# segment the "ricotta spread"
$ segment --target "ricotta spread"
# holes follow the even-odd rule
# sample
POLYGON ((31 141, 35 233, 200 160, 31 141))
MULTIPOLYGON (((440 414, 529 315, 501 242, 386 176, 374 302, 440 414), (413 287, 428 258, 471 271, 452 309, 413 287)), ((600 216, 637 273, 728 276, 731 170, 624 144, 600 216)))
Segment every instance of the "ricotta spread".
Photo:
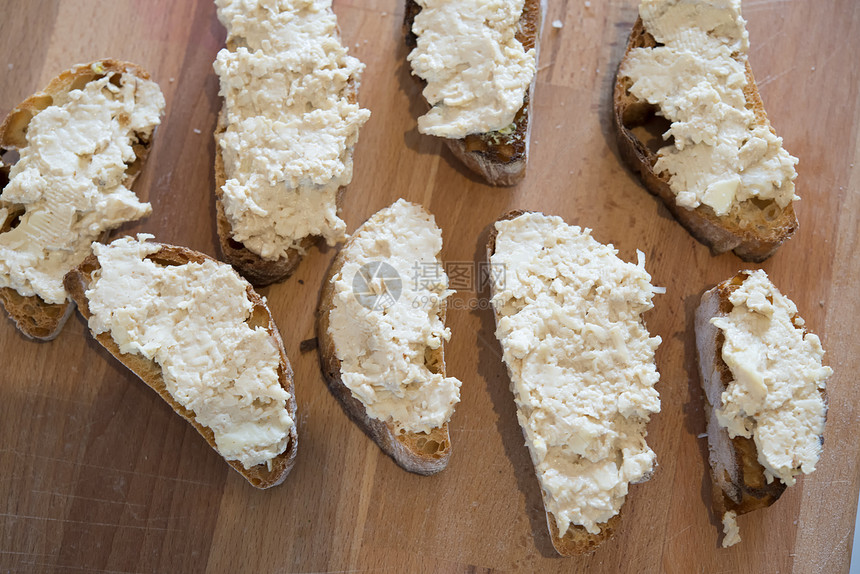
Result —
POLYGON ((150 137, 164 111, 165 101, 156 83, 127 74, 118 75, 112 72, 77 89, 55 96, 51 105, 33 117, 26 132, 27 145, 19 150, 19 159, 11 168, 8 183, 0 195, 0 224, 22 212, 17 226, 0 235, 0 286, 14 289, 23 296, 37 296, 49 304, 62 304, 67 297, 62 281, 64 275, 91 253, 91 244, 105 232, 149 214, 151 210, 149 203, 142 203, 125 184, 127 167, 137 159, 133 146, 150 137))
POLYGON ((671 128, 663 135, 666 140, 674 139, 674 143, 661 148, 653 171, 670 173, 670 188, 676 195, 677 204, 690 210, 706 204, 719 216, 724 216, 743 201, 753 198, 775 201, 781 209, 797 198, 794 184, 796 159, 783 149, 782 142, 767 125, 757 125, 754 109, 748 109, 744 91, 748 84, 746 73, 748 36, 740 10, 741 0, 643 0, 640 6, 640 15, 646 30, 662 45, 652 48, 635 48, 622 66, 620 74, 633 80, 629 91, 637 97, 659 107, 659 114, 671 122, 671 128))
POLYGON ((561 537, 573 523, 594 534, 621 509, 630 483, 647 480, 656 463, 656 455, 645 442, 645 426, 652 413, 660 412, 659 396, 654 387, 659 378, 653 355, 662 339, 649 336, 640 315, 652 308, 652 295, 656 292, 644 267, 644 257, 640 252, 638 264, 627 263, 618 258, 614 247, 594 241, 589 231, 568 225, 561 218, 530 212, 514 219, 497 222, 495 252, 490 259, 494 275, 492 303, 498 320, 496 332, 511 379, 518 415, 543 492, 546 510, 553 515, 561 537))
POLYGON ((723 548, 726 548, 734 545, 741 541, 739 530, 736 520, 737 514, 733 511, 727 511, 723 516, 722 521, 724 532, 724 536, 721 544, 723 548))
POLYGON ((722 357, 734 377, 721 396, 722 406, 716 410, 718 423, 727 429, 730 437, 741 436, 754 439, 758 453, 758 460, 764 468, 768 483, 777 478, 787 485, 794 485, 796 474, 813 472, 820 455, 827 408, 820 392, 832 372, 831 368, 822 365, 823 350, 819 338, 803 329, 804 321, 798 316, 795 304, 776 289, 762 270, 747 272, 747 279, 728 297, 733 307, 728 316, 716 317, 710 320, 723 333, 722 357))
POLYGON ((123 237, 106 246, 97 244, 92 247, 101 267, 95 272, 86 296, 91 314, 89 325, 95 335, 108 332, 124 354, 138 354, 160 365, 167 390, 177 402, 194 413, 196 420, 213 431, 217 450, 226 459, 239 461, 246 469, 265 462, 271 469, 271 460, 286 449, 293 422, 287 409, 289 394, 280 384, 278 374, 280 350, 276 340, 262 327, 251 328, 247 322, 254 306, 245 293, 248 285, 229 265, 208 259, 203 262, 163 266, 147 257, 160 250, 160 245, 145 242, 153 236, 141 234, 137 238, 123 237))
POLYGON ((536 72, 536 52, 534 48, 527 51, 516 37, 517 26, 523 12, 524 0, 416 0, 422 9, 414 19, 412 30, 417 37, 417 46, 408 57, 413 73, 427 82, 422 94, 433 108, 417 120, 420 133, 460 140, 470 134, 498 131, 511 125, 524 102, 525 94, 536 72))
POLYGON ((234 239, 267 261, 282 258, 292 249, 302 250, 300 243, 307 236, 323 236, 330 246, 345 238, 345 224, 337 215, 337 190, 352 181, 352 154, 360 128, 371 114, 352 101, 363 65, 348 54, 338 37, 336 17, 331 9, 331 0, 216 0, 219 18, 228 30, 227 49, 221 49, 213 66, 220 79, 227 128, 217 136, 227 180, 222 189, 222 203, 234 239))
MULTIPOLYGON (((436 226, 434 218, 421 207, 401 199, 375 214, 356 231, 342 254, 344 265, 333 278, 334 294, 328 331, 333 341, 337 358, 341 361, 341 380, 365 407, 370 417, 393 424, 398 431, 428 432, 449 420, 459 399, 460 380, 431 371, 425 360, 426 354, 439 349, 450 337, 450 330, 445 327, 441 315, 447 297, 453 293, 448 287, 448 279, 439 260, 442 243, 441 230, 436 226), (396 271, 397 276, 389 277, 401 285, 401 294, 396 300, 377 305, 361 304, 361 294, 354 292, 355 276, 378 262, 384 262, 396 271), (432 268, 432 273, 417 274, 415 269, 432 268)), ((381 298, 390 287, 378 276, 366 283, 381 298)))

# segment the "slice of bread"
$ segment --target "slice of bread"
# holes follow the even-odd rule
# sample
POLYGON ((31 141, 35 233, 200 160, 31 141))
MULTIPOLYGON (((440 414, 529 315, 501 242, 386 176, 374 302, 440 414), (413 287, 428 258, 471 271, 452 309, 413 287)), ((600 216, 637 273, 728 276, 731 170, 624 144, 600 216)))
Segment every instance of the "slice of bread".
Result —
MULTIPOLYGON (((727 513, 733 513, 731 517, 769 506, 776 502, 787 487, 781 480, 775 479, 768 483, 764 468, 758 458, 758 451, 754 439, 740 436, 731 439, 727 429, 718 422, 717 411, 722 405, 722 395, 734 378, 729 367, 723 360, 722 349, 725 339, 722 331, 711 323, 711 318, 728 316, 734 307, 729 299, 732 292, 739 288, 747 277, 747 272, 740 273, 704 293, 695 316, 695 333, 700 377, 705 399, 704 409, 706 420, 709 454, 708 459, 712 484, 712 503, 715 517, 724 522, 727 513)), ((820 393, 824 399, 825 395, 823 388, 820 393)))
MULTIPOLYGON (((90 82, 102 78, 109 73, 132 75, 144 80, 151 79, 147 72, 135 64, 111 59, 77 65, 55 77, 43 90, 34 94, 13 109, 0 125, 0 157, 9 150, 19 150, 27 147, 27 132, 29 124, 35 116, 53 104, 55 99, 76 89, 80 89, 90 82)), ((31 338, 46 341, 55 339, 73 310, 70 300, 57 304, 49 303, 37 295, 25 296, 8 287, 0 289, 0 299, 7 313, 22 333, 31 338)), ((123 184, 130 189, 138 176, 149 153, 153 137, 142 133, 136 133, 137 142, 132 145, 136 158, 127 168, 123 184)), ((5 233, 17 225, 18 218, 23 214, 23 210, 9 204, 0 206, 10 208, 7 219, 0 223, 0 233, 5 233)), ((0 190, 8 184, 8 165, 0 170, 0 190)), ((110 233, 105 233, 99 240, 105 241, 110 233)))
MULTIPOLYGON (((335 343, 329 328, 335 301, 335 279, 340 275, 347 260, 352 245, 361 231, 359 227, 334 259, 323 284, 318 312, 317 329, 318 346, 322 371, 328 387, 350 418, 388 455, 400 466, 410 472, 422 475, 430 475, 447 468, 452 450, 449 426, 447 422, 426 432, 399 432, 392 421, 384 421, 369 415, 365 406, 344 383, 342 377, 342 363, 337 354, 335 343)), ((425 364, 431 373, 445 375, 444 341, 437 349, 425 349, 424 358, 425 364)), ((443 325, 445 320, 445 304, 443 300, 440 317, 443 325)))
MULTIPOLYGON (((271 469, 265 464, 260 464, 247 469, 235 459, 226 461, 254 487, 264 489, 281 484, 294 466, 298 443, 295 393, 292 370, 276 325, 266 302, 251 286, 247 284, 247 298, 253 305, 253 310, 246 323, 253 328, 264 327, 275 342, 280 354, 278 376, 280 384, 290 395, 287 405, 287 410, 294 423, 290 431, 288 444, 285 451, 271 460, 271 469)), ((213 431, 197 421, 195 413, 179 404, 167 389, 160 364, 141 355, 123 353, 108 331, 93 337, 118 360, 164 399, 172 409, 190 423, 203 437, 209 445, 217 450, 213 431)), ((64 285, 84 318, 89 320, 91 314, 86 293, 93 279, 93 275, 101 266, 96 255, 90 255, 86 260, 65 276, 64 285)), ((206 255, 186 248, 161 244, 159 250, 147 258, 159 265, 170 266, 198 263, 213 259, 206 255)))
MULTIPOLYGON (((621 75, 620 71, 635 48, 653 48, 659 45, 651 34, 646 31, 640 17, 635 24, 630 35, 625 56, 620 65, 614 89, 614 115, 616 136, 620 154, 632 170, 637 173, 648 191, 661 199, 672 214, 695 238, 717 254, 731 250, 744 261, 760 262, 771 256, 781 244, 795 232, 798 224, 792 201, 782 210, 774 200, 751 199, 742 202, 724 216, 717 216, 711 208, 703 204, 691 210, 677 205, 675 193, 670 189, 670 176, 669 172, 655 173, 653 168, 658 159, 657 150, 664 145, 662 135, 669 123, 657 114, 659 107, 639 99, 630 92, 631 79, 621 75)), ((747 108, 754 111, 757 125, 766 126, 773 134, 748 60, 746 66, 747 85, 744 89, 747 108)))
MULTIPOLYGON (((310 235, 301 239, 297 248, 288 249, 286 254, 276 259, 268 259, 251 250, 241 242, 235 239, 230 221, 225 212, 223 188, 228 179, 220 143, 220 138, 228 128, 228 120, 226 106, 222 99, 222 108, 219 113, 214 133, 215 147, 214 171, 215 175, 216 227, 222 259, 230 264, 255 286, 263 286, 284 280, 289 277, 301 260, 305 252, 322 237, 310 235)), ((352 75, 347 82, 345 94, 347 101, 351 104, 356 104, 358 100, 359 80, 352 75)), ((347 187, 343 186, 338 189, 336 196, 336 211, 340 213, 343 194, 347 187)), ((236 51, 242 44, 228 37, 226 48, 232 52, 236 51)))
MULTIPOLYGON (((590 532, 583 526, 571 523, 563 536, 561 536, 554 516, 549 510, 545 510, 547 524, 553 546, 561 556, 570 556, 593 552, 598 546, 611 537, 620 525, 623 507, 605 523, 600 524, 600 532, 595 534, 590 532)), ((496 250, 496 243, 498 235, 498 229, 493 225, 490 230, 486 251, 488 265, 492 266, 491 259, 496 250)), ((516 219, 522 215, 535 212, 520 210, 513 210, 500 217, 497 222, 516 219)), ((637 482, 641 483, 650 479, 653 471, 637 482)), ((516 396, 515 382, 511 380, 511 392, 516 396)), ((499 313, 494 313, 494 317, 497 327, 500 319, 499 313)), ((495 293, 493 287, 495 283, 491 281, 491 298, 495 293)), ((527 446, 529 440, 523 427, 523 433, 527 446)), ((547 497, 542 486, 541 491, 543 496, 547 497)))
MULTIPOLYGON (((511 133, 493 132, 469 135, 462 139, 442 138, 449 149, 467 168, 480 175, 490 184, 496 186, 513 186, 525 177, 528 159, 531 129, 532 102, 536 83, 537 72, 525 94, 522 108, 517 113, 514 120, 515 129, 511 133)), ((523 12, 517 28, 516 38, 523 46, 525 50, 536 49, 536 63, 539 59, 540 40, 546 8, 545 0, 525 0, 523 12)), ((404 31, 406 46, 411 50, 416 47, 416 37, 412 30, 413 21, 422 8, 413 0, 406 0, 404 31)), ((416 79, 422 87, 427 83, 416 76, 416 79)))

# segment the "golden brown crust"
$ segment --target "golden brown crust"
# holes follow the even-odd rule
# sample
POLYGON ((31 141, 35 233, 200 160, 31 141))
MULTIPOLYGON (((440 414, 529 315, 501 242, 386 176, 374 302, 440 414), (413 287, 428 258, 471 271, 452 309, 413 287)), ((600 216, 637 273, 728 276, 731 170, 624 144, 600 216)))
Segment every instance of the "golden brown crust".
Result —
MULTIPOLYGON (((524 178, 527 165, 531 126, 530 120, 532 103, 537 74, 525 94, 523 106, 517 113, 514 120, 515 130, 508 134, 493 132, 478 134, 471 134, 462 139, 442 138, 452 153, 472 171, 480 175, 489 183, 496 186, 513 186, 524 178)), ((516 37, 527 51, 533 47, 538 54, 545 7, 542 0, 525 0, 523 11, 518 27, 516 37)), ((416 37, 412 30, 412 25, 421 8, 414 0, 406 0, 404 24, 404 33, 407 47, 413 49, 416 45, 416 37)), ((416 80, 424 87, 425 82, 416 76, 416 80)))
MULTIPOLYGON (((215 146, 215 158, 214 169, 215 175, 216 227, 222 258, 230 264, 252 284, 259 287, 287 279, 300 262, 305 252, 320 239, 316 236, 307 236, 302 239, 298 249, 289 249, 286 255, 275 260, 267 260, 250 250, 242 243, 232 238, 232 228, 223 208, 223 188, 227 178, 219 142, 219 138, 227 128, 226 110, 222 104, 214 134, 215 146)), ((359 83, 352 79, 347 85, 347 100, 353 104, 357 103, 359 83)), ((336 210, 340 211, 345 187, 340 187, 336 196, 336 210)), ((226 47, 232 51, 236 47, 232 42, 228 42, 226 47)))
MULTIPOLYGON (((742 271, 703 294, 695 319, 695 331, 701 384, 705 393, 705 411, 708 435, 710 472, 712 483, 712 502, 715 515, 721 521, 726 512, 733 511, 738 515, 769 506, 779 498, 787 486, 778 479, 768 484, 763 466, 758 462, 758 453, 754 440, 742 437, 730 438, 727 429, 720 426, 717 420, 716 411, 721 405, 721 395, 733 379, 730 369, 722 358, 723 335, 719 329, 710 323, 710 318, 729 315, 733 307, 728 297, 747 279, 748 273, 742 271)), ((822 389, 822 396, 826 401, 826 395, 822 389)))
MULTIPOLYGON (((39 113, 51 105, 57 96, 82 87, 90 82, 104 77, 107 73, 130 74, 144 80, 151 79, 147 72, 135 64, 111 59, 106 59, 78 65, 59 74, 41 91, 34 94, 13 109, 0 125, 0 155, 9 150, 18 150, 27 146, 26 134, 30 121, 39 113)), ((10 288, 0 288, 0 300, 8 314, 22 333, 31 338, 47 341, 56 338, 73 310, 70 300, 60 304, 51 304, 36 296, 24 296, 10 288)), ((126 187, 131 188, 148 156, 152 141, 137 133, 138 142, 132 146, 137 158, 127 169, 123 183, 126 187)), ((0 228, 1 233, 11 229, 22 211, 12 209, 10 215, 0 228)), ((0 176, 0 190, 8 183, 8 174, 4 171, 0 176)), ((106 241, 109 232, 99 238, 106 241)), ((15 207, 7 204, 2 207, 15 207)))
MULTIPOLYGON (((271 471, 264 463, 246 470, 237 460, 226 461, 254 487, 265 489, 282 483, 294 465, 297 451, 297 409, 292 370, 277 327, 264 299, 248 285, 247 296, 253 307, 248 323, 253 327, 264 326, 276 342, 281 355, 278 371, 280 384, 290 395, 287 407, 294 424, 290 431, 290 439, 285 451, 273 459, 271 471)), ((198 423, 193 412, 179 404, 167 390, 160 365, 138 354, 123 354, 109 332, 93 336, 100 344, 151 388, 200 433, 211 447, 217 450, 212 430, 198 423)), ((86 260, 67 274, 64 279, 64 285, 84 318, 88 320, 91 315, 85 293, 92 279, 92 274, 101 267, 96 255, 90 255, 86 260)), ((191 262, 201 262, 212 258, 186 248, 161 244, 161 249, 147 258, 161 265, 181 265, 191 262)))
MULTIPOLYGON (((446 468, 452 451, 448 423, 434 429, 429 433, 397 433, 393 425, 368 416, 364 406, 343 382, 341 376, 341 362, 337 357, 333 340, 329 332, 330 313, 333 308, 335 289, 332 279, 340 273, 345 263, 345 254, 358 232, 359 228, 334 259, 323 284, 317 319, 317 334, 321 368, 329 390, 338 400, 350 418, 388 455, 400 466, 406 470, 417 474, 426 475, 434 474, 446 468)), ((425 359, 430 370, 445 375, 444 343, 438 349, 429 351, 425 359)), ((445 311, 443 306, 441 320, 445 321, 445 311)))
MULTIPOLYGON (((782 243, 796 231, 798 224, 792 202, 783 210, 772 200, 751 199, 733 207, 727 216, 718 217, 709 206, 703 205, 691 210, 678 206, 669 184, 670 175, 666 172, 659 174, 654 173, 653 168, 657 160, 657 147, 651 142, 643 141, 633 131, 659 121, 656 115, 658 107, 638 99, 629 92, 631 79, 620 75, 620 70, 634 49, 658 46, 657 42, 644 28, 643 22, 639 18, 632 29, 625 56, 620 65, 614 91, 614 115, 616 136, 620 154, 632 170, 638 173, 647 190, 661 199, 677 220, 699 241, 709 247, 715 255, 730 250, 745 261, 761 262, 771 256, 782 243)), ((747 85, 744 91, 748 107, 754 111, 758 124, 771 128, 748 61, 746 67, 747 85)))
MULTIPOLYGON (((583 526, 570 524, 564 536, 560 537, 554 516, 546 510, 547 523, 553 546, 561 556, 570 556, 582 554, 594 551, 599 545, 610 538, 618 527, 621 521, 621 512, 612 517, 605 523, 601 525, 601 531, 597 534, 591 534, 583 526)), ((487 248, 487 259, 488 265, 494 253, 498 232, 494 223, 489 232, 487 248)), ((507 213, 497 219, 497 221, 511 220, 530 212, 521 210, 515 210, 507 213)), ((650 476, 641 481, 647 480, 650 476)))

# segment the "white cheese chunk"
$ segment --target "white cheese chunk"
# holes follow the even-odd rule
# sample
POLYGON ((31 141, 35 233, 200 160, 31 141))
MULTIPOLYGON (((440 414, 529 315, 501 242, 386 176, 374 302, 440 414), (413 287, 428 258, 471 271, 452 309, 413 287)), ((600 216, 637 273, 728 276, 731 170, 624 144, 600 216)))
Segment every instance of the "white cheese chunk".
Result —
POLYGON ((227 121, 226 130, 217 136, 227 180, 222 188, 222 202, 234 239, 267 261, 279 259, 292 249, 301 250, 301 241, 308 236, 322 236, 331 245, 345 238, 345 225, 337 213, 336 197, 339 188, 352 181, 352 153, 361 127, 371 114, 350 101, 364 65, 348 54, 338 37, 337 22, 329 0, 216 0, 219 17, 228 31, 228 48, 220 51, 213 66, 220 79, 227 121))
POLYGON ((724 549, 734 545, 741 541, 739 530, 736 520, 737 514, 733 511, 728 511, 723 515, 722 522, 724 530, 724 536, 721 545, 724 549))
POLYGON ((715 317, 710 321, 723 333, 722 357, 734 377, 721 396, 721 406, 717 410, 717 418, 720 425, 728 430, 730 437, 741 436, 754 439, 758 453, 758 460, 764 468, 768 483, 776 477, 789 486, 794 484, 796 474, 813 472, 821 452, 821 437, 825 426, 826 406, 820 394, 832 372, 832 368, 822 365, 823 351, 819 338, 803 329, 795 304, 776 289, 762 270, 748 272, 743 284, 733 291, 729 298, 733 308, 727 316, 715 317))
POLYGON ((459 399, 460 380, 430 370, 425 361, 426 352, 438 349, 450 336, 450 330, 445 327, 441 315, 447 297, 454 292, 448 289, 448 279, 439 260, 442 243, 441 230, 436 226, 434 218, 419 206, 401 199, 375 214, 357 230, 342 254, 344 266, 332 279, 335 289, 329 327, 337 358, 341 361, 341 380, 365 407, 370 417, 394 424, 396 429, 411 432, 428 432, 449 420, 459 399), (370 301, 356 290, 356 285, 369 288, 370 301), (387 274, 374 272, 382 262, 389 266, 387 274), (359 277, 369 271, 371 275, 364 281, 359 277), (383 299, 389 293, 392 299, 383 299))
POLYGON ((612 246, 602 245, 590 236, 590 231, 565 224, 562 218, 530 213, 496 223, 496 249, 490 260, 494 277, 492 302, 497 318, 496 337, 500 340, 518 410, 518 415, 543 492, 546 510, 553 515, 561 537, 571 524, 583 526, 590 533, 599 533, 604 523, 618 513, 628 491, 628 483, 646 480, 656 464, 656 455, 645 442, 645 426, 651 414, 660 410, 654 354, 662 339, 650 336, 640 316, 652 307, 653 288, 640 252, 639 265, 621 261, 612 246))
POLYGON ((416 0, 422 8, 415 18, 412 29, 417 38, 417 46, 408 57, 413 73, 427 82, 422 94, 433 108, 417 120, 420 133, 456 139, 472 134, 498 131, 511 125, 524 102, 524 96, 536 72, 536 53, 534 48, 527 51, 516 37, 517 26, 523 12, 524 0, 416 0))
POLYGON ((781 140, 769 127, 756 124, 755 112, 746 106, 748 36, 740 10, 740 0, 643 0, 640 6, 640 15, 646 30, 662 45, 652 48, 635 48, 622 66, 620 75, 632 79, 630 92, 640 99, 659 106, 659 114, 671 122, 671 127, 664 135, 664 139, 674 138, 674 144, 661 148, 653 171, 670 173, 670 188, 676 195, 677 204, 691 210, 703 204, 709 206, 717 216, 724 216, 743 201, 753 198, 774 200, 781 209, 797 198, 794 184, 796 159, 783 149, 781 140))
POLYGON ((142 203, 125 184, 127 168, 137 158, 133 146, 150 137, 164 111, 165 101, 157 84, 129 73, 118 75, 112 72, 77 89, 55 97, 51 105, 34 116, 26 132, 27 145, 19 150, 19 160, 11 167, 9 182, 0 196, 0 223, 18 211, 23 210, 18 226, 0 235, 0 287, 10 287, 25 296, 38 296, 47 303, 60 304, 68 299, 62 283, 63 276, 91 253, 90 245, 105 232, 150 214, 149 203, 142 203))
POLYGON ((95 272, 86 295, 91 314, 88 325, 96 335, 108 331, 123 353, 140 355, 159 364, 167 391, 182 406, 194 412, 196 420, 213 431, 217 450, 226 460, 238 460, 246 469, 259 464, 270 464, 273 458, 285 451, 289 441, 289 431, 294 425, 286 406, 291 395, 279 383, 280 350, 275 338, 262 327, 250 327, 248 322, 253 306, 246 293, 249 284, 229 266, 213 260, 181 265, 159 265, 147 257, 160 249, 159 245, 145 242, 153 236, 141 234, 137 238, 123 237, 106 246, 95 243, 93 248, 101 268, 95 272))

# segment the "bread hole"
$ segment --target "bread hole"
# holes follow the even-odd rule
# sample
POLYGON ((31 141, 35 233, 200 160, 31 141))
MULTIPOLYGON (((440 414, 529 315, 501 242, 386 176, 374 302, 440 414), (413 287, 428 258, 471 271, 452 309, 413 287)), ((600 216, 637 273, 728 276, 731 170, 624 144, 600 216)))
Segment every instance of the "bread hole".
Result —
POLYGON ((423 444, 419 445, 422 452, 428 455, 432 455, 435 454, 441 450, 442 443, 435 440, 425 440, 423 444))
POLYGON ((441 353, 439 349, 432 349, 426 346, 424 354, 424 362, 429 371, 434 374, 441 374, 441 362, 440 357, 441 353))
POLYGON ((264 307, 260 305, 255 305, 252 310, 247 323, 252 329, 257 328, 261 328, 268 329, 269 323, 269 315, 264 307))
POLYGON ((4 233, 16 228, 20 224, 21 218, 25 212, 25 209, 19 205, 12 205, 7 208, 8 212, 6 220, 0 226, 0 232, 4 233))
POLYGON ((121 87, 121 79, 122 75, 117 73, 115 73, 110 77, 109 82, 110 83, 117 87, 121 87))
POLYGON ((227 242, 230 248, 236 250, 243 250, 245 246, 241 243, 237 241, 232 238, 228 238, 227 242))
POLYGON ((80 90, 84 88, 87 84, 100 78, 104 76, 93 73, 86 73, 79 76, 74 79, 70 87, 70 91, 75 90, 80 90))
POLYGON ((674 138, 664 139, 664 135, 668 132, 671 126, 671 122, 662 116, 657 115, 658 107, 644 102, 638 102, 628 107, 624 114, 623 123, 631 132, 634 136, 652 155, 656 155, 661 148, 674 145, 674 138))
POLYGON ((180 266, 185 264, 188 262, 181 262, 169 260, 158 256, 158 253, 147 256, 146 258, 154 263, 159 267, 180 266))
POLYGON ((142 156, 146 149, 144 145, 138 144, 134 144, 132 148, 135 154, 135 159, 127 165, 125 172, 126 177, 132 177, 137 175, 141 171, 143 164, 142 156))

